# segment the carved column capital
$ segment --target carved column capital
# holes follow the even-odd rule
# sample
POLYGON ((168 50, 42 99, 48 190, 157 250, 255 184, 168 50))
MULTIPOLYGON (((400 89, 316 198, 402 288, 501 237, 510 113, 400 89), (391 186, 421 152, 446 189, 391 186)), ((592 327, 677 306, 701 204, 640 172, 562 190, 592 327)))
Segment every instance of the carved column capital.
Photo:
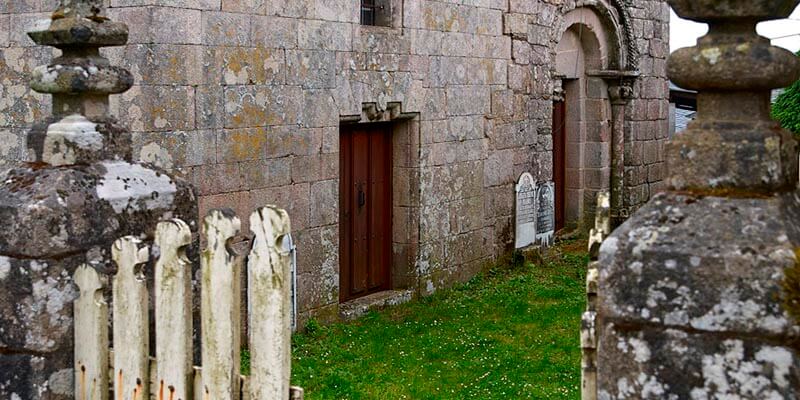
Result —
POLYGON ((608 83, 608 90, 610 99, 613 105, 627 105, 634 95, 633 82, 629 80, 626 80, 621 82, 608 83))

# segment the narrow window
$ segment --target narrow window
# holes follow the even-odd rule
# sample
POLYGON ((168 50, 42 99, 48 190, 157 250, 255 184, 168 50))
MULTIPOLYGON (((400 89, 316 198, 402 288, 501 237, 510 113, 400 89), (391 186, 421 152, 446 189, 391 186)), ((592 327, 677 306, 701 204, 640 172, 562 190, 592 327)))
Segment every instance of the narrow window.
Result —
POLYGON ((376 4, 376 0, 361 0, 361 25, 376 25, 376 15, 377 9, 376 4))

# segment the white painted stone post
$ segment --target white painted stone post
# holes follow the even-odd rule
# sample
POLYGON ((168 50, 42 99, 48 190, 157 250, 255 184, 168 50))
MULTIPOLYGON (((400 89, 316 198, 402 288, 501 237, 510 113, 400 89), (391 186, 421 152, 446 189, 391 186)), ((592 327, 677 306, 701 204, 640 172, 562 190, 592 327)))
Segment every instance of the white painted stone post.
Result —
POLYGON ((80 291, 80 296, 74 303, 75 317, 75 398, 79 400, 107 400, 109 396, 108 380, 109 360, 108 351, 109 347, 108 326, 108 307, 103 297, 104 283, 96 270, 88 265, 84 264, 77 268, 73 278, 80 291))
POLYGON ((185 255, 185 247, 191 243, 191 233, 187 224, 180 220, 174 219, 170 221, 159 223, 156 230, 155 243, 160 253, 155 268, 156 347, 157 368, 156 391, 158 399, 190 399, 192 380, 192 355, 191 272, 190 264, 185 255))
POLYGON ((149 259, 149 249, 136 237, 128 236, 117 240, 112 247, 112 257, 119 269, 112 281, 113 305, 114 370, 114 391, 118 400, 142 400, 149 392, 149 340, 148 291, 142 267, 149 259))
POLYGON ((248 259, 249 282, 251 297, 249 301, 251 305, 250 326, 251 375, 249 381, 249 393, 251 399, 264 399, 287 400, 290 394, 291 350, 290 255, 281 242, 291 230, 289 217, 286 211, 273 207, 264 207, 251 214, 250 219, 251 230, 254 234, 253 246, 248 259))
POLYGON ((229 241, 239 233, 241 224, 239 218, 231 214, 213 209, 204 220, 203 231, 208 243, 201 257, 201 270, 202 278, 201 289, 202 363, 203 398, 216 399, 238 399, 240 387, 240 309, 240 282, 242 258, 230 252, 228 246, 229 241))

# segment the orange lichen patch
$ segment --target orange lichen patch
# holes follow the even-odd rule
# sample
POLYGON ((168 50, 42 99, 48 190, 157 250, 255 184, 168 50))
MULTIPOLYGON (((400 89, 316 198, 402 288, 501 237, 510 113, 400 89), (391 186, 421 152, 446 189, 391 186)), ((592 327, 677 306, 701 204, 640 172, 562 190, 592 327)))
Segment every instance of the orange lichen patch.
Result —
POLYGON ((232 115, 231 119, 234 126, 254 126, 262 124, 266 122, 268 123, 271 121, 267 121, 267 113, 264 108, 250 102, 243 102, 240 110, 232 115))
POLYGON ((238 73, 252 65, 251 61, 253 60, 249 57, 248 50, 241 48, 233 48, 227 55, 224 60, 224 67, 234 72, 234 73, 238 73))
POLYGON ((184 80, 185 69, 183 63, 177 56, 173 55, 168 58, 167 66, 164 70, 171 81, 176 82, 180 82, 184 80))
POLYGON ((230 142, 227 147, 229 148, 230 154, 234 159, 239 160, 257 159, 263 152, 266 140, 266 136, 257 130, 249 131, 235 131, 229 136, 230 142))
POLYGON ((792 317, 795 321, 796 324, 800 322, 800 247, 795 250, 795 263, 793 267, 787 269, 784 274, 784 278, 782 283, 783 295, 783 307, 792 317))
POLYGON ((226 75, 231 75, 236 77, 239 83, 266 83, 274 79, 274 75, 279 72, 275 64, 276 60, 275 56, 271 50, 261 47, 255 48, 235 48, 226 50, 222 65, 226 75))

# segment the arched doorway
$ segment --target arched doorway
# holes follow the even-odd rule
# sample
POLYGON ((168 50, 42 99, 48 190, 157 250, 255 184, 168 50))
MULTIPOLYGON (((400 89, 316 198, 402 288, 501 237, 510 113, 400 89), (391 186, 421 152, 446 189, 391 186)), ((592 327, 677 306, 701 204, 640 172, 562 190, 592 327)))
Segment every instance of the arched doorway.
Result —
POLYGON ((606 81, 610 70, 617 70, 621 62, 619 55, 619 37, 611 30, 594 8, 580 7, 567 13, 564 17, 563 29, 556 48, 556 78, 561 89, 559 97, 555 99, 553 118, 553 175, 556 182, 556 211, 557 227, 581 228, 592 226, 597 193, 611 189, 612 165, 612 107, 609 98, 609 87, 606 81))

